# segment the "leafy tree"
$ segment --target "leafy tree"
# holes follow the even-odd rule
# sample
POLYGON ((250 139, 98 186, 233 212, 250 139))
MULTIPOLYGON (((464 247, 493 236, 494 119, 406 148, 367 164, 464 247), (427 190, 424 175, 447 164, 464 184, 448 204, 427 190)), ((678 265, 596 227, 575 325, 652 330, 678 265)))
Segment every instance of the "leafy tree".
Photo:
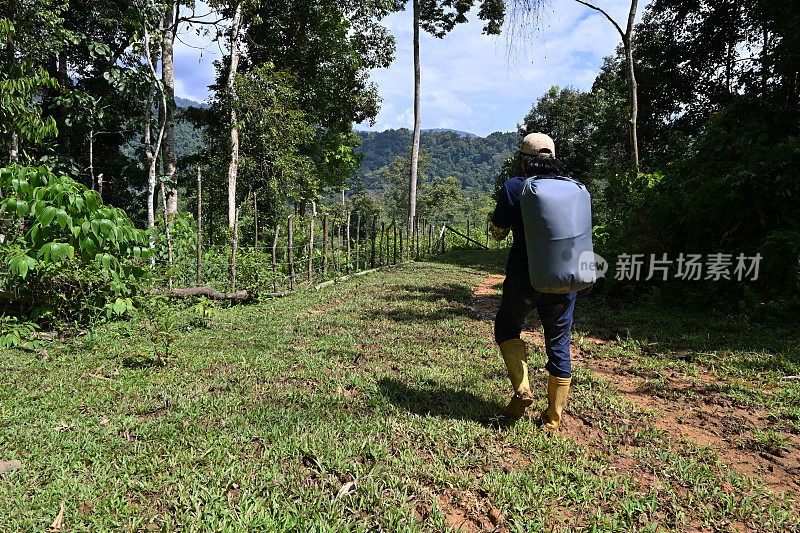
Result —
POLYGON ((28 158, 36 155, 31 151, 45 139, 57 135, 56 120, 42 115, 40 96, 46 90, 55 90, 59 85, 43 68, 45 58, 50 50, 60 48, 68 35, 64 30, 61 16, 64 6, 62 2, 45 0, 33 2, 19 2, 15 0, 2 0, 0 4, 0 41, 3 47, 3 52, 0 58, 0 122, 0 142, 12 162, 19 160, 21 150, 28 152, 28 158))
POLYGON ((445 178, 437 177, 429 181, 422 180, 419 191, 419 216, 427 219, 453 221, 460 214, 471 215, 472 207, 468 199, 462 196, 460 184, 456 178, 450 176, 445 178))
POLYGON ((552 87, 546 94, 539 99, 524 120, 519 132, 522 137, 533 132, 544 132, 551 136, 555 143, 557 157, 561 165, 561 173, 576 178, 591 186, 599 179, 596 173, 597 153, 594 149, 592 135, 596 128, 598 102, 593 92, 584 92, 571 88, 552 87))
MULTIPOLYGON (((383 185, 383 204, 386 212, 409 217, 409 191, 406 185, 406 177, 408 175, 411 164, 411 154, 397 156, 389 165, 384 167, 379 171, 383 185)), ((419 170, 419 179, 420 183, 424 183, 427 179, 426 169, 428 165, 428 159, 425 153, 420 159, 419 170)))
MULTIPOLYGON (((631 0, 628 14, 624 29, 606 10, 594 3, 582 0, 574 0, 578 3, 599 13, 609 21, 620 36, 622 41, 621 46, 625 61, 625 74, 628 82, 629 96, 629 114, 627 118, 628 122, 631 166, 637 174, 639 170, 638 101, 638 86, 633 52, 634 44, 634 35, 636 27, 634 24, 638 9, 638 0, 631 0)), ((540 22, 538 15, 544 7, 550 3, 540 0, 514 0, 512 4, 515 11, 513 17, 518 25, 524 26, 533 18, 538 26, 540 22)))
POLYGON ((387 67, 393 58, 394 40, 378 22, 394 7, 391 0, 374 0, 317 2, 310 0, 279 0, 272 2, 261 2, 243 22, 244 39, 247 44, 243 67, 246 71, 270 61, 277 69, 292 72, 299 105, 315 129, 307 138, 303 152, 311 158, 320 181, 317 185, 304 191, 304 199, 314 199, 320 187, 343 189, 361 161, 354 151, 360 141, 352 130, 352 122, 373 121, 378 114, 379 102, 377 87, 369 81, 369 70, 387 67))
POLYGON ((315 187, 310 158, 301 153, 304 143, 313 133, 313 128, 306 120, 306 116, 299 108, 297 91, 293 87, 293 77, 282 71, 277 71, 273 65, 266 63, 237 77, 235 106, 242 133, 242 149, 240 153, 240 170, 242 181, 248 191, 257 191, 261 210, 266 214, 268 223, 276 223, 286 199, 299 200, 306 191, 315 187))

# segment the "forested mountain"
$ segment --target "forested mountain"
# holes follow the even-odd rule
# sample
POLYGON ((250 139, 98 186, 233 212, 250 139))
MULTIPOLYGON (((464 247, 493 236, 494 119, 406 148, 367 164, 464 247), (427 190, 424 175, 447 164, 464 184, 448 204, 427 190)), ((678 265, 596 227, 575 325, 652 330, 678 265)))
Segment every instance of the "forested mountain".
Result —
MULTIPOLYGON (((194 107, 202 109, 208 108, 208 104, 201 103, 188 99, 179 97, 175 97, 176 107, 176 118, 174 135, 175 137, 175 154, 178 159, 195 154, 202 146, 203 142, 203 138, 201 130, 184 118, 184 112, 190 107, 194 107)), ((132 159, 136 159, 136 146, 138 146, 138 135, 131 142, 122 148, 122 153, 132 159)))
MULTIPOLYGON (((446 129, 431 129, 421 132, 421 150, 430 158, 426 174, 432 178, 456 177, 464 190, 486 192, 490 190, 505 160, 513 155, 519 144, 519 134, 495 132, 485 137, 462 131, 446 129)), ((406 156, 410 151, 412 135, 410 130, 403 128, 376 132, 356 131, 363 144, 356 150, 365 156, 358 175, 367 190, 380 190, 385 187, 380 169, 391 164, 398 156, 406 156)), ((202 144, 202 133, 187 121, 180 119, 180 112, 191 107, 207 107, 207 105, 184 98, 175 98, 178 109, 178 119, 175 132, 176 152, 179 158, 194 153, 202 144)))
POLYGON ((175 151, 178 158, 191 155, 197 152, 201 147, 203 143, 203 138, 201 130, 188 121, 183 118, 183 113, 190 107, 194 107, 202 109, 208 109, 208 104, 197 102, 186 98, 176 97, 177 118, 175 126, 175 151))
MULTIPOLYGON (((464 190, 485 192, 490 190, 505 160, 513 155, 518 146, 519 138, 516 133, 493 133, 485 138, 451 130, 428 130, 421 133, 421 151, 430 158, 426 173, 433 178, 456 177, 464 190)), ((382 132, 356 132, 362 142, 358 152, 365 154, 359 175, 366 189, 382 189, 380 169, 391 164, 399 156, 409 155, 413 135, 409 129, 389 129, 382 132)))

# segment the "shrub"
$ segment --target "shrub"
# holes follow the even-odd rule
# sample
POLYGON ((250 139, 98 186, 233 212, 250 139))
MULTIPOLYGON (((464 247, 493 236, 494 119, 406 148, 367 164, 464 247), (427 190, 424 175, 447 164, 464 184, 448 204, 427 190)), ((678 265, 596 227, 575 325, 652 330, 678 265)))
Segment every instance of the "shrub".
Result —
POLYGON ((146 232, 136 229, 123 210, 103 205, 99 195, 65 175, 55 175, 48 168, 13 165, 0 169, 0 208, 3 262, 8 271, 0 281, 6 299, 10 299, 41 320, 81 320, 102 312, 112 315, 125 313, 131 307, 129 297, 136 291, 136 282, 148 274, 141 264, 148 254, 146 232))

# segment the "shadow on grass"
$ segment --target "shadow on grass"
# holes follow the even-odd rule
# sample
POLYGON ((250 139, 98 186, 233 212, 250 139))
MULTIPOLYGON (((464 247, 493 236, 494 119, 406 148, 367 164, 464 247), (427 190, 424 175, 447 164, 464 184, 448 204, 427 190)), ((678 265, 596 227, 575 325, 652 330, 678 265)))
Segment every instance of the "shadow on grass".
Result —
POLYGON ((487 271, 487 274, 504 273, 509 248, 484 250, 480 249, 459 248, 453 249, 448 249, 447 253, 431 256, 423 260, 435 263, 451 264, 457 266, 487 271))
POLYGON ((455 283, 448 283, 434 286, 396 285, 396 292, 401 296, 397 297, 386 296, 384 299, 391 304, 397 304, 403 307, 368 311, 369 316, 387 318, 394 321, 407 323, 424 322, 435 322, 456 317, 471 317, 475 314, 466 304, 470 300, 472 292, 466 285, 455 283), (443 301, 447 304, 431 310, 428 304, 443 301))
POLYGON ((425 386, 419 388, 389 377, 380 380, 379 387, 382 394, 394 405, 421 416, 436 416, 459 420, 469 420, 477 422, 483 425, 497 425, 497 418, 505 406, 494 402, 488 401, 468 391, 454 389, 439 384, 432 380, 427 380, 425 386))

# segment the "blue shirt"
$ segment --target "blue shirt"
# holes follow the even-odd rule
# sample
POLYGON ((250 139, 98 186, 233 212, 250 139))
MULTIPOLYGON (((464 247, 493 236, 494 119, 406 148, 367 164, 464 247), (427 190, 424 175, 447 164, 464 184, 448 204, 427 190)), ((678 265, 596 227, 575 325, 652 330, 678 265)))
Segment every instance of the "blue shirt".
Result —
MULTIPOLYGON (((491 223, 498 228, 511 228, 513 239, 506 266, 506 274, 522 271, 528 274, 528 262, 522 214, 520 203, 520 196, 523 184, 527 178, 523 177, 514 177, 507 180, 499 194, 497 204, 491 219, 491 223)), ((556 176, 556 174, 552 173, 540 176, 545 177, 556 176)))

